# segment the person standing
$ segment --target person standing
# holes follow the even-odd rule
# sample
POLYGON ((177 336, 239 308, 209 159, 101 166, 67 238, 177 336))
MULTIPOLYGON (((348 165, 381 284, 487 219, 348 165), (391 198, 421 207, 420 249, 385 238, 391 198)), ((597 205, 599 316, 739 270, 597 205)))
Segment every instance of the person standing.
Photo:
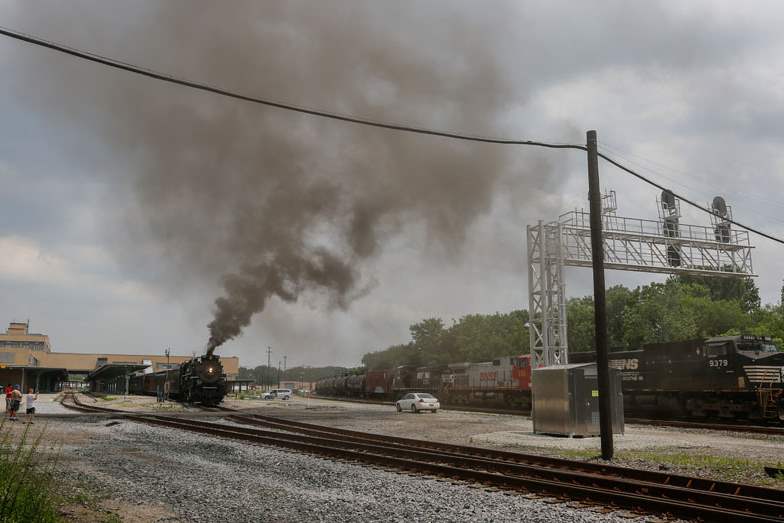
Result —
POLYGON ((32 387, 28 387, 28 392, 24 397, 26 409, 26 423, 32 424, 35 412, 35 408, 34 403, 38 398, 38 394, 34 393, 34 389, 32 387))
POLYGON ((16 414, 20 406, 22 395, 19 385, 14 385, 11 398, 10 417, 10 421, 17 421, 16 414))
POLYGON ((12 398, 13 386, 9 383, 4 389, 5 396, 6 400, 6 416, 10 415, 11 406, 12 402, 12 398))

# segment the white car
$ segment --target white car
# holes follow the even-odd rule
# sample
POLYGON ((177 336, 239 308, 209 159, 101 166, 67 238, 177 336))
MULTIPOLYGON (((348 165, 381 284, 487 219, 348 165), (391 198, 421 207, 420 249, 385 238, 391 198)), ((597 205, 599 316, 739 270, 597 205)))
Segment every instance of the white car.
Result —
POLYGON ((285 400, 291 399, 292 391, 289 389, 273 389, 262 395, 263 399, 268 400, 277 398, 285 400))
POLYGON ((405 410, 417 413, 423 410, 429 410, 435 414, 440 407, 439 400, 429 393, 408 393, 396 402, 396 408, 398 412, 405 410))

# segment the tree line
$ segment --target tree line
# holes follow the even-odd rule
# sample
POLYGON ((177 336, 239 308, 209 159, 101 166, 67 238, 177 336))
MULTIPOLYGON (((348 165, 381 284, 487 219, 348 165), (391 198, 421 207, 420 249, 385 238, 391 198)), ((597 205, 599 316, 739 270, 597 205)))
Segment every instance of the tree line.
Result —
MULTIPOLYGON (((752 279, 728 279, 712 277, 672 276, 663 283, 653 283, 632 289, 619 285, 607 289, 608 338, 611 349, 620 350, 637 348, 646 343, 678 341, 721 335, 751 334, 772 336, 780 348, 784 342, 784 308, 782 304, 762 306, 758 289, 752 279)), ((488 361, 500 356, 529 353, 528 310, 517 310, 507 313, 467 315, 447 325, 440 318, 428 318, 410 326, 411 340, 362 356, 362 364, 369 369, 382 369, 405 365, 423 366, 460 362, 488 361)), ((594 309, 592 296, 586 296, 567 300, 568 350, 577 352, 594 350, 594 309)))
MULTIPOLYGON (((615 350, 634 349, 648 343, 678 341, 721 335, 750 334, 772 336, 779 347, 784 346, 784 308, 781 303, 762 305, 758 289, 752 279, 728 279, 712 277, 672 276, 663 283, 652 283, 631 289, 619 284, 607 289, 608 336, 610 348, 615 350)), ((372 370, 395 368, 400 365, 424 366, 461 362, 490 361, 498 356, 529 354, 528 310, 516 310, 506 313, 470 314, 448 323, 439 318, 426 318, 410 326, 410 337, 408 341, 364 354, 361 360, 364 368, 372 370)), ((571 298, 567 301, 568 339, 569 350, 575 352, 594 350, 594 310, 592 296, 571 298)), ((240 367, 240 377, 253 379, 260 384, 277 385, 279 380, 312 381, 363 370, 343 367, 296 367, 289 369, 278 378, 278 368, 263 365, 253 368, 240 367)))
POLYGON ((266 385, 277 386, 280 381, 295 381, 314 382, 324 378, 331 377, 349 372, 349 368, 336 366, 318 367, 309 367, 301 366, 289 368, 285 372, 275 367, 269 367, 266 365, 260 365, 253 368, 240 367, 239 374, 239 379, 253 379, 258 385, 266 385))

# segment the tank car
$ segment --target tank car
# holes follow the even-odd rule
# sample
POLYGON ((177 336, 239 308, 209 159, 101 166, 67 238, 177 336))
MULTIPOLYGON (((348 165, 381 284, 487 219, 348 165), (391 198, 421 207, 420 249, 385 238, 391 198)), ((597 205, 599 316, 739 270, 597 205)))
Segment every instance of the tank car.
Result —
POLYGON ((365 374, 360 374, 356 375, 351 375, 346 378, 345 385, 346 396, 358 398, 364 397, 365 393, 365 388, 366 378, 365 374))

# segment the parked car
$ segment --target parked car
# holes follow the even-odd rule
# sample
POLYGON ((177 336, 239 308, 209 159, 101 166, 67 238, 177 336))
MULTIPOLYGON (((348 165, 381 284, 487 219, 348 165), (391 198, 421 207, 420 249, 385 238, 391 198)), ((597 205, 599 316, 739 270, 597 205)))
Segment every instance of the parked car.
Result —
POLYGON ((262 398, 266 400, 277 399, 275 398, 286 400, 291 399, 292 391, 289 389, 273 389, 263 394, 262 398))
POLYGON ((396 402, 396 407, 398 412, 405 410, 409 410, 414 413, 417 413, 423 410, 429 410, 435 414, 440 407, 439 399, 428 393, 408 393, 396 402))

